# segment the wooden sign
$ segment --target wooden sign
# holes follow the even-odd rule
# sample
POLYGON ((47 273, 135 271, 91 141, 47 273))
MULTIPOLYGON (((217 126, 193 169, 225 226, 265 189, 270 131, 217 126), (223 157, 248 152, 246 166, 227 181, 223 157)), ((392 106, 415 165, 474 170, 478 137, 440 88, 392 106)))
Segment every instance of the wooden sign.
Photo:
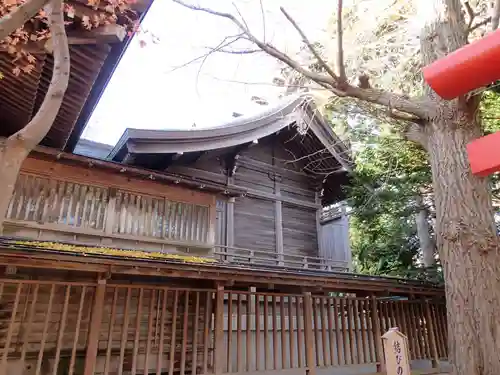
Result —
POLYGON ((410 375, 410 359, 408 345, 408 340, 406 336, 400 332, 398 328, 392 328, 382 336, 384 349, 385 362, 387 375, 410 375))

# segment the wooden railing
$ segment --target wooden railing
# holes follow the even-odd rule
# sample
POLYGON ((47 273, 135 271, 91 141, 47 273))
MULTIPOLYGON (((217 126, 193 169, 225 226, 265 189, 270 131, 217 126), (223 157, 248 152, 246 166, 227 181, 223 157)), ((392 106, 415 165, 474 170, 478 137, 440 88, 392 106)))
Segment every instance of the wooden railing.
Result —
POLYGON ((316 367, 321 368, 344 366, 374 366, 383 362, 381 335, 390 328, 397 327, 409 337, 410 360, 431 360, 433 364, 447 357, 446 334, 446 313, 444 303, 435 301, 415 300, 383 301, 371 298, 312 296, 308 293, 289 295, 268 292, 258 293, 235 291, 224 291, 224 338, 221 344, 225 359, 219 370, 227 373, 281 370, 307 368, 311 374, 316 367))
POLYGON ((36 229, 45 229, 72 232, 82 235, 96 235, 106 237, 132 238, 138 240, 183 244, 189 246, 210 248, 214 241, 213 229, 210 207, 186 202, 173 201, 163 197, 140 194, 117 188, 90 185, 22 173, 18 179, 7 213, 7 224, 21 224, 29 227, 30 223, 36 229))
POLYGON ((294 255, 292 254, 282 254, 273 252, 232 247, 217 245, 214 251, 215 258, 224 263, 247 265, 255 267, 275 267, 299 270, 322 271, 348 271, 348 261, 340 261, 330 260, 318 257, 294 255))
POLYGON ((434 364, 447 358, 446 306, 442 300, 381 300, 374 297, 338 297, 321 295, 272 293, 268 291, 254 292, 237 290, 184 288, 162 284, 120 284, 105 280, 81 282, 1 279, 0 284, 0 370, 4 374, 16 374, 21 365, 53 374, 154 374, 185 375, 233 373, 248 373, 258 371, 279 371, 293 369, 315 373, 316 368, 355 366, 359 372, 374 372, 376 365, 384 362, 381 337, 390 327, 398 327, 409 339, 410 360, 431 360, 434 364))
MULTIPOLYGON (((244 265, 262 268, 281 268, 296 270, 321 271, 344 271, 348 269, 348 263, 344 261, 327 260, 320 257, 289 254, 285 248, 283 253, 223 246, 214 246, 215 217, 212 217, 211 207, 193 203, 173 201, 164 197, 142 194, 120 188, 100 186, 30 174, 22 173, 17 181, 14 193, 8 208, 6 224, 16 228, 21 228, 23 237, 40 237, 45 240, 68 240, 72 242, 101 245, 130 248, 147 244, 146 248, 152 251, 170 251, 172 246, 195 249, 203 248, 207 256, 213 256, 222 263, 244 265), (50 237, 46 237, 48 232, 56 232, 50 237), (89 236, 94 237, 95 241, 89 241, 89 236)), ((8 235, 17 235, 15 230, 8 235)))

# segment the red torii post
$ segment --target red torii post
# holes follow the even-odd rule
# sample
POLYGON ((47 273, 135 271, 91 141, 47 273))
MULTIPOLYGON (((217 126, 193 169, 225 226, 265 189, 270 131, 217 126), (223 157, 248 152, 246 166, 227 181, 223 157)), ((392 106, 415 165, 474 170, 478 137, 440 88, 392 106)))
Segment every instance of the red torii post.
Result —
MULTIPOLYGON (((468 45, 423 68, 424 79, 435 92, 444 99, 450 100, 476 89, 490 84, 500 78, 500 29, 483 38, 468 45)), ((472 173, 479 176, 487 176, 500 170, 500 131, 496 133, 479 138, 467 144, 467 151, 472 173)))

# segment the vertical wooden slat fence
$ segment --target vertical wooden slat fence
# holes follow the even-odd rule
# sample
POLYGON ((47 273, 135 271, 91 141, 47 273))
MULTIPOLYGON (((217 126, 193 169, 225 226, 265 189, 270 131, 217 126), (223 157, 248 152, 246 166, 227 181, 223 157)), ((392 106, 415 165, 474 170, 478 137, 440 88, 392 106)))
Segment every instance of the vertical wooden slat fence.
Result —
POLYGON ((224 350, 226 361, 223 367, 224 372, 233 373, 264 371, 276 371, 314 367, 323 368, 335 366, 368 365, 381 364, 382 357, 381 335, 391 327, 399 327, 410 339, 410 351, 412 359, 436 360, 431 338, 435 339, 437 356, 444 360, 448 354, 444 339, 446 333, 444 305, 435 302, 400 300, 378 300, 374 298, 364 298, 321 296, 289 295, 264 292, 226 291, 225 296, 225 331, 224 350), (308 342, 312 348, 310 365, 308 363, 308 342), (427 321, 426 308, 428 303, 431 322, 427 321), (303 320, 309 310, 311 315, 309 321, 303 320), (309 308, 304 304, 310 301, 309 308))
POLYGON ((36 375, 84 374, 102 375, 163 374, 178 375, 211 373, 213 363, 212 290, 179 289, 151 286, 102 285, 104 292, 103 304, 95 303, 98 284, 47 281, 9 280, 0 280, 0 374, 23 374, 33 370, 36 375))
POLYGON ((0 283, 0 362, 3 374, 22 374, 19 369, 31 368, 36 375, 83 374, 101 375, 164 374, 174 375, 274 371, 293 369, 307 369, 314 374, 314 368, 359 365, 375 365, 381 361, 380 335, 388 328, 398 326, 409 338, 411 359, 443 359, 447 356, 446 311, 443 303, 421 300, 378 300, 374 298, 363 298, 328 296, 312 296, 308 294, 284 294, 256 291, 169 288, 158 285, 134 285, 28 280, 12 280, 2 279, 0 283))

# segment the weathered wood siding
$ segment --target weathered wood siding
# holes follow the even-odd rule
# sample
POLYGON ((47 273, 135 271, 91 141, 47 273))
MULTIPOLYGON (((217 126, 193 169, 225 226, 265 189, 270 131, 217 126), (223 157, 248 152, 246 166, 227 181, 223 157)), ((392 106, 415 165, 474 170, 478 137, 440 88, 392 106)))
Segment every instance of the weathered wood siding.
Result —
POLYGON ((349 219, 344 209, 341 207, 324 211, 322 216, 319 237, 319 241, 320 257, 331 260, 345 261, 350 268, 351 264, 351 251, 349 237, 349 219))
POLYGON ((249 197, 237 198, 235 203, 234 226, 235 247, 239 248, 260 250, 274 253, 276 245, 274 207, 273 202, 249 197))
POLYGON ((303 256, 318 256, 318 246, 316 224, 316 214, 314 210, 302 207, 298 207, 288 204, 283 204, 283 242, 285 251, 285 255, 288 254, 303 256))
POLYGON ((237 198, 234 204, 234 217, 223 216, 219 209, 217 215, 217 244, 229 245, 221 239, 227 238, 232 222, 234 226, 234 235, 229 237, 233 239, 231 246, 237 249, 233 253, 243 255, 238 249, 257 250, 255 256, 264 259, 268 257, 266 253, 275 255, 272 264, 276 265, 276 255, 279 245, 277 229, 277 204, 281 205, 282 216, 283 254, 285 260, 287 255, 294 256, 297 263, 300 256, 318 257, 318 245, 316 223, 315 191, 311 177, 303 171, 304 162, 296 161, 283 144, 270 136, 238 154, 234 176, 228 177, 224 158, 215 153, 207 153, 196 162, 186 167, 179 166, 171 167, 169 171, 199 178, 203 178, 248 190, 248 196, 237 198), (224 231, 219 225, 227 226, 224 231))

